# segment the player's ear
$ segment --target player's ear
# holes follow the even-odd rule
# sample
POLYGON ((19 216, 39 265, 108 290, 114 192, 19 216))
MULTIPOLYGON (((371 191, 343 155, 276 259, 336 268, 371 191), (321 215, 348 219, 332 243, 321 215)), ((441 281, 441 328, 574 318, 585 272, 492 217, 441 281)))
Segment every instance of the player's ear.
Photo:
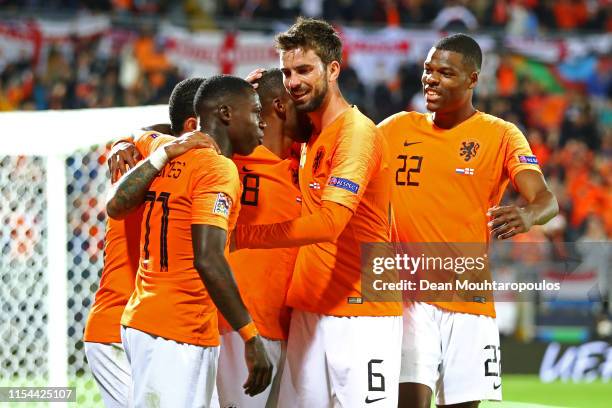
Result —
POLYGON ((228 124, 231 119, 232 113, 231 114, 231 109, 228 105, 222 104, 217 106, 217 111, 219 118, 226 124, 228 124))
POLYGON ((340 63, 337 61, 332 61, 327 65, 326 70, 327 68, 328 81, 332 82, 333 81, 337 80, 340 73, 340 63))
POLYGON ((286 108, 280 98, 275 98, 272 103, 274 108, 275 113, 280 117, 284 119, 286 115, 286 108))
POLYGON ((468 89, 474 89, 476 86, 478 82, 479 71, 474 71, 470 74, 469 79, 470 83, 469 81, 468 89))
POLYGON ((184 121, 183 126, 183 133, 188 132, 195 131, 197 128, 197 118, 195 117, 189 117, 184 121))

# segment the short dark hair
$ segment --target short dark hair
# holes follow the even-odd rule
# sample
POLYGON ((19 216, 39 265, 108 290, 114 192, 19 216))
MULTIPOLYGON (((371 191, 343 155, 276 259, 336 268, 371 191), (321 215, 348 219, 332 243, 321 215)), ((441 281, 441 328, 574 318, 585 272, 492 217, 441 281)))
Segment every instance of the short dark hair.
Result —
POLYGON ((340 37, 331 25, 325 21, 307 18, 298 17, 297 21, 285 32, 278 34, 275 39, 277 49, 283 51, 289 51, 297 48, 301 48, 305 50, 313 50, 326 66, 333 61, 342 62, 342 43, 340 37))
POLYGON ((456 52, 462 54, 463 58, 474 68, 479 71, 480 71, 482 63, 482 50, 476 41, 471 37, 465 34, 458 33, 442 38, 435 44, 434 48, 443 50, 456 52))
POLYGON ((280 69, 275 68, 264 71, 261 78, 259 78, 256 82, 258 86, 256 90, 260 98, 262 106, 265 108, 269 107, 271 103, 275 98, 278 98, 287 93, 283 83, 283 75, 280 69))
POLYGON ((193 108, 197 116, 208 108, 212 108, 212 105, 217 103, 221 99, 227 100, 236 96, 241 96, 250 90, 254 92, 252 85, 243 79, 234 76, 226 75, 216 75, 207 79, 201 84, 196 93, 193 103, 193 108))
POLYGON ((193 102, 196 93, 200 85, 204 82, 205 78, 196 77, 186 79, 180 82, 174 87, 169 100, 169 112, 171 128, 172 133, 176 135, 182 133, 184 122, 190 117, 195 117, 194 106, 193 102))

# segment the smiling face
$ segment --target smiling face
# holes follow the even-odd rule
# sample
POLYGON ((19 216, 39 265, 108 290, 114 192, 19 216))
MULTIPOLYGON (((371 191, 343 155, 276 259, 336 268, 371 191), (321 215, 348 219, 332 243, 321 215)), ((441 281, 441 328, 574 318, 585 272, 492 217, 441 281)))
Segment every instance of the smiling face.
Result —
POLYGON ((457 52, 431 48, 424 63, 424 69, 421 80, 423 85, 423 90, 427 109, 432 112, 441 113, 445 113, 457 111, 467 104, 471 104, 472 89, 476 86, 478 78, 478 73, 464 61, 463 55, 457 52))
POLYGON ((293 100, 296 108, 299 112, 313 112, 320 108, 328 92, 328 76, 327 67, 316 54, 314 50, 304 50, 302 47, 290 50, 280 52, 280 68, 283 74, 285 87, 289 93, 293 100))
POLYGON ((261 117, 262 107, 257 93, 253 89, 249 89, 246 96, 237 97, 232 104, 232 115, 228 131, 228 136, 232 144, 233 152, 242 155, 249 155, 258 145, 262 144, 263 138, 263 129, 267 126, 261 117))

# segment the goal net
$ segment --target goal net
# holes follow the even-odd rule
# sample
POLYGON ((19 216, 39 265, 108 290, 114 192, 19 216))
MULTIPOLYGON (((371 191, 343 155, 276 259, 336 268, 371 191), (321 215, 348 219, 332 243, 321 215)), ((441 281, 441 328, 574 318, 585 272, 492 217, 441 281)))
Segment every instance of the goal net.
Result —
POLYGON ((0 251, 0 298, 1 302, 0 325, 1 348, 0 386, 76 386, 77 406, 103 406, 86 362, 82 340, 83 330, 98 284, 103 264, 103 250, 106 215, 104 205, 109 176, 106 163, 111 141, 128 134, 139 127, 167 121, 167 106, 160 105, 144 107, 54 111, 0 113, 0 126, 3 142, 0 146, 0 251))

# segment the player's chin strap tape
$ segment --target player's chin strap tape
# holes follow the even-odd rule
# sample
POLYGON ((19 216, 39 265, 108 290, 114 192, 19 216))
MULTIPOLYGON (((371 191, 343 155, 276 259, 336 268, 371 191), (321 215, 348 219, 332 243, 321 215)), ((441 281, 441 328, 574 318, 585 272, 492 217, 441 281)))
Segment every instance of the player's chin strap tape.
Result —
POLYGON ((238 332, 243 340, 246 342, 250 340, 259 334, 254 322, 252 320, 251 322, 242 327, 238 330, 238 332))

